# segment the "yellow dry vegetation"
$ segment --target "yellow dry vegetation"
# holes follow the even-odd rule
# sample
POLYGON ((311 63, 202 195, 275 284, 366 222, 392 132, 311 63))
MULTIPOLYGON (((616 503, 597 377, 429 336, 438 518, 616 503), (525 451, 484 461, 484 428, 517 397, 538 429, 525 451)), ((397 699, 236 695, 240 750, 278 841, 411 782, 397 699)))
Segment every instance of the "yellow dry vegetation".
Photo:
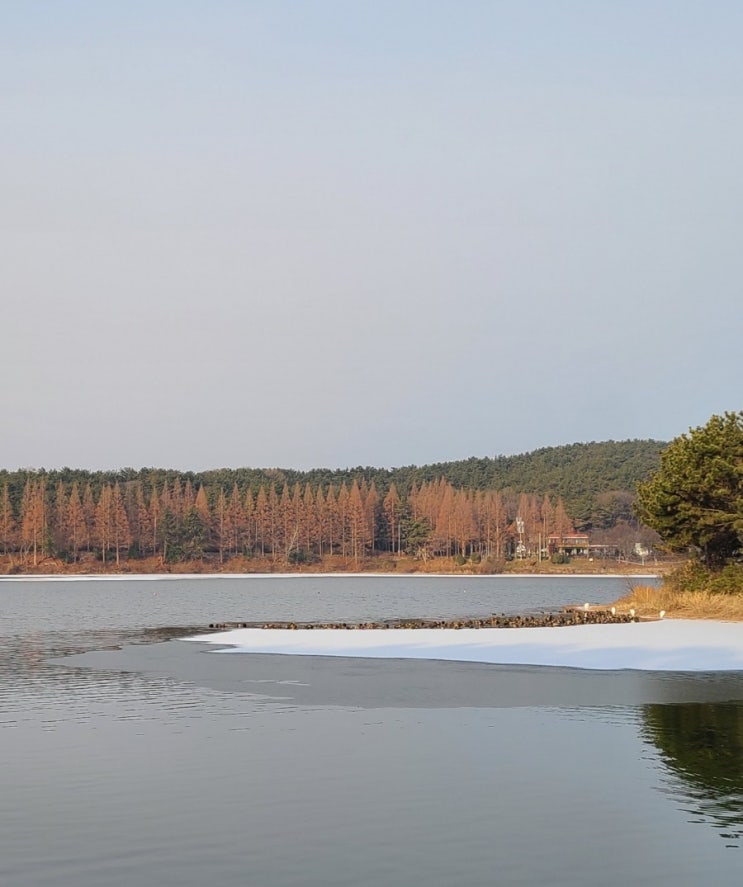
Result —
POLYGON ((706 619, 728 621, 743 621, 743 594, 722 594, 705 591, 676 591, 666 587, 657 588, 639 585, 633 587, 628 594, 618 600, 615 605, 619 613, 626 613, 634 608, 636 614, 642 617, 658 617, 660 611, 665 611, 666 618, 706 619))

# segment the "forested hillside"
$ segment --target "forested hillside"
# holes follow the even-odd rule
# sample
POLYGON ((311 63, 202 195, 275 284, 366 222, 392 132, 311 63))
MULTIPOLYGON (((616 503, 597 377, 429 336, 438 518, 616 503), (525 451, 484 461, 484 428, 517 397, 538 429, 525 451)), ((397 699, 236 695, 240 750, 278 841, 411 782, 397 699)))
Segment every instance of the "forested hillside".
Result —
POLYGON ((51 555, 72 561, 93 556, 105 561, 155 556, 167 561, 201 558, 225 560, 239 555, 300 562, 337 555, 356 560, 379 553, 504 559, 513 549, 515 518, 524 520, 526 546, 532 550, 552 532, 589 531, 607 540, 629 528, 633 539, 640 532, 632 512, 636 485, 658 466, 662 443, 655 441, 611 441, 541 449, 527 454, 389 469, 361 468, 338 470, 221 469, 199 473, 157 469, 125 469, 113 472, 23 470, 0 472, 0 545, 4 553, 27 563, 51 555))

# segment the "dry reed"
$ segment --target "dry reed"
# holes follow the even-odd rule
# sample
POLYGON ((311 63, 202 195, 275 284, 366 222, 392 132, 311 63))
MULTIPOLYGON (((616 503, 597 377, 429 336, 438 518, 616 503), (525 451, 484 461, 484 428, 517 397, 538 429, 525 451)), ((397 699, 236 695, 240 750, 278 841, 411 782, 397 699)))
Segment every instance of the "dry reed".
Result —
POLYGON ((633 609, 638 616, 658 618, 660 611, 665 611, 666 618, 707 619, 727 621, 743 621, 743 595, 735 594, 717 594, 704 591, 675 591, 665 587, 635 586, 629 592, 615 603, 618 612, 626 613, 633 609))

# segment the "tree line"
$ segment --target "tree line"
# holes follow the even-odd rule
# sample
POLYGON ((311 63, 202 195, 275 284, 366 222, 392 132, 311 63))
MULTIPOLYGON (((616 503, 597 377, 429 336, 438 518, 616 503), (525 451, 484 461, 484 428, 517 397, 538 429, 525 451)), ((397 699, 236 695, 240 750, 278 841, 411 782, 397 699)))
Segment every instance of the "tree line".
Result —
POLYGON ((518 540, 529 555, 541 551, 550 533, 570 533, 575 528, 561 498, 508 491, 457 488, 445 478, 413 485, 401 493, 393 481, 383 493, 362 477, 327 485, 261 483, 257 489, 198 484, 177 474, 170 479, 103 480, 95 486, 91 478, 84 483, 51 472, 26 472, 19 492, 6 477, 0 488, 0 551, 34 565, 49 555, 74 562, 91 555, 105 562, 134 558, 156 557, 168 562, 206 558, 223 562, 238 556, 268 558, 275 562, 299 563, 335 556, 356 561, 378 554, 504 559, 512 553, 518 540))

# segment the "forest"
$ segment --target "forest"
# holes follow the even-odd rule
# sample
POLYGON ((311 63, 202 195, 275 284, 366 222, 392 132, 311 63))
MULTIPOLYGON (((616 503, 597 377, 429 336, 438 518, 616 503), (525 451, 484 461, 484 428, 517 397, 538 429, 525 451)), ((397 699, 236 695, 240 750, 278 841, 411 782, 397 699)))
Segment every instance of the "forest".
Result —
POLYGON ((501 562, 514 555, 517 517, 527 553, 540 552, 549 533, 591 532, 591 540, 621 548, 655 535, 639 524, 634 513, 635 487, 657 468, 664 444, 656 441, 610 441, 541 449, 528 454, 388 469, 362 468, 340 470, 224 469, 197 473, 158 469, 123 469, 112 473, 72 469, 0 471, 0 549, 12 567, 35 566, 49 556, 71 563, 97 561, 117 564, 152 557, 164 564, 200 560, 223 564, 237 557, 297 565, 335 558, 357 567, 362 560, 380 555, 501 562))

